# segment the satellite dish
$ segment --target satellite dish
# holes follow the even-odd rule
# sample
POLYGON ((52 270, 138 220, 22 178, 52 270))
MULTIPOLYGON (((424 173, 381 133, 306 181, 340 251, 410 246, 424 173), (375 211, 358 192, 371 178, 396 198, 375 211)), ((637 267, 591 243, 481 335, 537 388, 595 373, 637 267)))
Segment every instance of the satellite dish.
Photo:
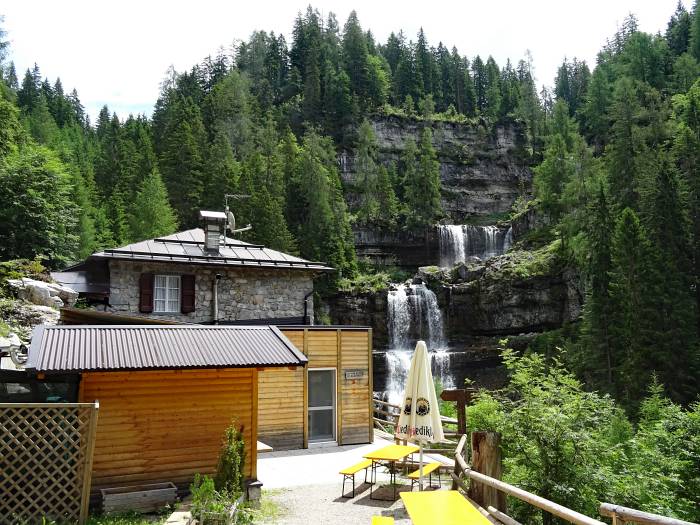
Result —
POLYGON ((226 214, 227 216, 227 226, 228 228, 232 233, 235 229, 235 218, 232 212, 227 210, 226 214))

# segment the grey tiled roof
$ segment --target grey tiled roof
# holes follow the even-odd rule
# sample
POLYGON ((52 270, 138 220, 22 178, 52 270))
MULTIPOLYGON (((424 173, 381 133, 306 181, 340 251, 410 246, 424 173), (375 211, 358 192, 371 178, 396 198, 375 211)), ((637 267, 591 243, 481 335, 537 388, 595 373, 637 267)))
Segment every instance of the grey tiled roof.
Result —
POLYGON ((323 271, 333 271, 333 269, 321 262, 310 261, 261 246, 227 238, 225 245, 221 246, 218 254, 207 253, 204 248, 204 233, 202 229, 196 228, 164 237, 142 241, 118 248, 106 250, 93 254, 92 258, 103 258, 198 264, 224 266, 236 266, 260 268, 281 268, 323 271))
POLYGON ((92 325, 48 326, 40 325, 34 329, 27 368, 36 372, 59 373, 90 371, 120 371, 158 369, 268 367, 305 365, 307 359, 276 327, 268 326, 139 325, 92 325))

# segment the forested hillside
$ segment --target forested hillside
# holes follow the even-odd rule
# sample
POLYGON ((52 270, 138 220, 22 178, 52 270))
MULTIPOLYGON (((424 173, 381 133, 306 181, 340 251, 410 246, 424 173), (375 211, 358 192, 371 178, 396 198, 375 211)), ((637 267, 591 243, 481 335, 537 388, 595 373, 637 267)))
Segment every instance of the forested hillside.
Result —
MULTIPOLYGON (((230 200, 239 225, 252 224, 244 239, 331 264, 339 273, 317 281, 321 295, 363 283, 371 288, 383 269, 356 258, 352 228, 404 233, 419 232, 447 220, 434 134, 441 123, 467 127, 489 137, 508 124, 519 128, 518 159, 535 173, 532 193, 523 187, 504 223, 532 216, 531 228, 516 244, 532 268, 555 262, 579 277, 586 297, 582 315, 575 322, 536 337, 524 362, 507 355, 513 381, 507 397, 484 397, 474 411, 475 424, 504 431, 509 477, 541 494, 588 512, 596 498, 608 497, 655 511, 697 519, 700 455, 697 430, 700 365, 700 8, 689 12, 680 3, 662 34, 641 33, 632 15, 603 46, 594 66, 576 59, 563 61, 551 89, 536 86, 531 57, 499 65, 492 57, 472 56, 419 35, 392 34, 380 43, 353 12, 344 24, 310 7, 295 19, 290 43, 280 33, 257 31, 233 50, 204 59, 186 72, 167 71, 152 115, 120 118, 104 106, 95 123, 87 117, 76 90, 42 77, 39 65, 18 75, 4 33, 0 39, 0 260, 41 258, 48 268, 60 268, 98 250, 197 226, 197 209, 222 209, 226 193, 249 196, 230 200), (390 161, 380 155, 374 121, 392 118, 417 132, 390 161), (341 179, 341 160, 352 151, 354 176, 352 187, 341 179), (571 416, 553 430, 550 411, 571 416)), ((459 151, 460 162, 470 163, 469 152, 459 151)))

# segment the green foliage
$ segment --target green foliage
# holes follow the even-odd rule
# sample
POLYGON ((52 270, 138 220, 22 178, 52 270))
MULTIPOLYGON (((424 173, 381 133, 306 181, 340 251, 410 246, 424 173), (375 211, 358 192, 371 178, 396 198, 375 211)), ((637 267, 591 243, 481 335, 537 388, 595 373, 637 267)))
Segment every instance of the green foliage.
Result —
POLYGON ((41 146, 27 145, 17 152, 8 156, 5 163, 0 165, 0 190, 4 203, 0 211, 0 257, 4 259, 27 258, 32 259, 39 255, 45 256, 48 265, 54 267, 74 258, 78 244, 75 216, 77 210, 70 197, 72 192, 69 177, 63 165, 50 150, 41 146))
POLYGON ((243 435, 234 422, 224 432, 223 442, 218 461, 216 474, 214 482, 218 491, 233 495, 237 495, 243 492, 245 455, 243 435))
POLYGON ((338 290, 344 292, 348 292, 356 294, 369 293, 378 293, 387 290, 391 281, 391 276, 385 272, 373 272, 371 273, 358 273, 353 277, 340 279, 338 285, 338 290))
MULTIPOLYGON (((536 354, 519 357, 510 350, 502 354, 512 380, 504 391, 492 393, 483 391, 468 409, 469 429, 501 432, 504 458, 504 480, 532 492, 590 516, 597 516, 598 502, 606 501, 682 519, 697 519, 698 447, 697 433, 698 405, 685 409, 668 401, 656 385, 641 406, 641 419, 634 427, 610 397, 586 391, 578 380, 562 366, 559 355, 546 359, 536 354)), ((524 523, 556 523, 553 517, 517 500, 508 502, 513 517, 524 523)))
POLYGON ((439 166, 436 153, 432 145, 432 132, 426 127, 422 131, 420 144, 417 149, 410 140, 406 146, 402 160, 404 168, 404 177, 405 199, 408 227, 414 229, 421 228, 431 224, 443 214, 440 196, 441 184, 439 166))
POLYGON ((538 249, 530 251, 520 250, 514 250, 508 253, 506 257, 501 261, 497 271, 493 273, 493 279, 499 279, 503 278, 508 279, 518 278, 523 279, 544 275, 552 275, 563 266, 560 240, 555 240, 538 249))
POLYGON ((177 221, 168 201, 167 190, 158 173, 154 171, 144 179, 133 203, 130 215, 130 239, 137 241, 173 234, 177 228, 177 221))

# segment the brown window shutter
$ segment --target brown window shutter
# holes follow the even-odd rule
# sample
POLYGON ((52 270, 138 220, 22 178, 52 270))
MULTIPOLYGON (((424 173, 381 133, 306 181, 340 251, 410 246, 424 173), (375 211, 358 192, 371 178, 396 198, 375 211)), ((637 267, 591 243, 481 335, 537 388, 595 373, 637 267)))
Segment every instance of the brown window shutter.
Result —
POLYGON ((181 313, 188 313, 195 311, 195 275, 181 275, 181 313))
POLYGON ((140 277, 140 292, 139 311, 145 313, 149 313, 153 312, 154 286, 154 275, 151 273, 143 273, 140 277))

